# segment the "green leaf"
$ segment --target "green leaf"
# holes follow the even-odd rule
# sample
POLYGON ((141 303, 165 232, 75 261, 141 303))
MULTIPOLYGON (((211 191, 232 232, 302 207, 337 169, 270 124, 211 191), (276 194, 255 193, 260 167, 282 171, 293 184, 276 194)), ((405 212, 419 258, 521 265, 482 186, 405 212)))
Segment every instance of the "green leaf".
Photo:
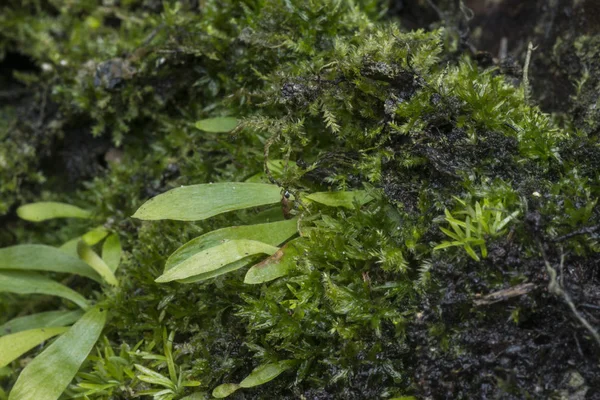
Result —
POLYGON ((211 118, 200 120, 195 123, 195 127, 200 130, 208 132, 219 133, 224 133, 229 132, 237 126, 238 122, 237 118, 229 117, 214 117, 216 118, 211 118))
POLYGON ((28 330, 0 337, 0 368, 5 366, 25 353, 41 343, 59 334, 63 333, 69 329, 68 327, 51 327, 47 328, 41 328, 28 330))
POLYGON ((256 254, 263 254, 273 255, 279 248, 258 241, 248 240, 231 240, 204 250, 194 255, 173 267, 156 279, 156 282, 166 282, 184 279, 216 270, 246 257, 256 254))
POLYGON ((327 206, 336 207, 354 208, 354 204, 355 200, 359 205, 363 205, 374 199, 365 191, 360 189, 356 191, 328 192, 321 192, 309 194, 306 198, 310 200, 327 206))
POLYGON ((112 270, 96 252, 82 240, 79 241, 77 249, 79 257, 97 272, 105 281, 111 285, 116 286, 118 285, 118 281, 115 276, 112 270))
POLYGON ((48 327, 58 327, 72 324, 80 318, 83 313, 79 310, 75 310, 73 311, 52 311, 39 313, 16 318, 13 319, 0 326, 0 335, 10 334, 32 329, 48 327))
POLYGON ((474 249, 468 244, 465 244, 464 247, 468 254, 476 261, 480 261, 480 260, 479 256, 475 253, 474 249))
POLYGON ((81 238, 84 242, 90 246, 92 246, 98 243, 102 240, 107 236, 109 232, 103 227, 98 227, 84 234, 81 238))
POLYGON ((113 273, 117 270, 120 263, 122 250, 121 244, 119 238, 117 234, 112 234, 104 241, 102 249, 102 257, 105 262, 113 273))
POLYGON ((107 236, 109 232, 103 227, 99 226, 81 236, 79 236, 68 241, 59 247, 60 250, 68 254, 78 258, 77 247, 79 241, 82 240, 90 246, 92 246, 98 243, 107 236))
POLYGON ((165 387, 170 389, 176 391, 177 387, 171 380, 161 374, 143 366, 138 364, 134 364, 135 368, 143 374, 136 376, 143 381, 149 383, 165 387))
POLYGON ((248 388, 258 386, 268 382, 274 379, 282 373, 297 364, 296 360, 285 360, 274 363, 266 364, 254 369, 239 385, 241 388, 248 388))
POLYGON ((100 276, 84 262, 78 258, 70 255, 54 247, 35 244, 23 244, 0 249, 0 270, 28 270, 51 271, 65 273, 77 274, 83 276, 99 281, 101 280, 100 276))
POLYGON ((21 206, 17 210, 17 215, 21 218, 29 221, 38 222, 56 218, 82 218, 86 219, 91 217, 91 212, 69 204, 57 202, 38 202, 21 206))
POLYGON ((271 256, 259 263, 251 267, 246 274, 244 281, 247 284, 258 284, 270 281, 286 275, 295 265, 295 257, 300 254, 300 250, 297 245, 299 239, 295 239, 284 246, 271 256))
POLYGON ((462 242, 457 241, 449 242, 445 241, 438 245, 433 248, 434 251, 450 247, 457 246, 463 246, 464 243, 462 242))
POLYGON ((226 212, 269 204, 276 203, 281 200, 281 191, 278 186, 269 184, 255 183, 223 182, 225 183, 203 184, 176 188, 150 199, 137 210, 133 217, 144 220, 153 220, 168 219, 188 221, 202 220, 226 212))
POLYGON ((255 240, 274 246, 281 244, 292 236, 297 232, 297 219, 291 219, 270 223, 230 227, 225 228, 209 232, 190 241, 177 249, 168 259, 165 266, 165 272, 194 255, 205 249, 216 246, 223 243, 228 240, 236 240, 240 239, 255 240))
POLYGON ((106 321, 106 311, 98 307, 93 307, 81 319, 25 367, 19 376, 9 396, 9 400, 57 400, 72 380, 99 338, 106 321))
POLYGON ((237 390, 241 388, 240 385, 231 383, 226 383, 218 386, 213 390, 212 395, 213 397, 218 398, 224 398, 229 396, 235 392, 237 390))
POLYGON ((255 255, 254 256, 246 257, 242 259, 226 265, 217 269, 196 275, 189 278, 177 280, 180 283, 194 283, 202 281, 234 271, 252 264, 256 262, 261 257, 255 255))
POLYGON ((20 294, 43 294, 61 297, 72 301, 85 310, 88 306, 86 299, 76 292, 66 286, 40 275, 34 273, 11 271, 0 272, 0 292, 6 292, 20 294))

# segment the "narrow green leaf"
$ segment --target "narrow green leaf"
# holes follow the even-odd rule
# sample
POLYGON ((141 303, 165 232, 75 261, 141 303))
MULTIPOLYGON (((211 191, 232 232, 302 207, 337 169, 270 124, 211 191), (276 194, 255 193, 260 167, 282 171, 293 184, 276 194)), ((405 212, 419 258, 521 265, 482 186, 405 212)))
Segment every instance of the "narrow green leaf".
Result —
POLYGON ((439 245, 434 247, 433 250, 437 250, 446 248, 450 247, 459 246, 463 246, 464 244, 463 242, 455 241, 451 242, 443 242, 439 245))
POLYGON ((442 249, 452 247, 457 245, 453 243, 455 242, 442 242, 442 243, 434 247, 433 250, 436 251, 442 249))
POLYGON ((38 202, 21 206, 17 210, 17 215, 21 218, 25 220, 36 222, 57 218, 82 218, 86 219, 91 217, 91 212, 69 204, 57 202, 38 202))
POLYGON ((54 247, 36 244, 23 244, 0 249, 0 270, 27 270, 50 271, 65 273, 77 274, 83 276, 99 281, 101 280, 100 276, 84 262, 78 258, 70 255, 54 247))
POLYGON ((374 199, 364 190, 358 190, 354 191, 330 192, 321 192, 309 194, 306 198, 310 200, 327 206, 336 207, 354 208, 355 201, 362 205, 369 202, 374 199))
POLYGON ((99 338, 106 321, 106 311, 95 306, 87 312, 84 316, 25 367, 19 376, 9 396, 9 400, 57 400, 72 380, 99 338))
POLYGON ((208 132, 219 133, 224 133, 229 132, 237 126, 238 122, 237 118, 229 117, 214 117, 216 118, 211 118, 200 120, 195 123, 195 127, 200 130, 208 132))
POLYGON ((172 390, 176 390, 176 386, 171 380, 159 373, 150 369, 139 364, 134 364, 135 368, 143 374, 141 375, 136 375, 139 379, 145 382, 154 384, 162 386, 168 388, 172 390))
POLYGON ((5 366, 25 353, 41 343, 59 334, 63 333, 69 329, 68 327, 51 327, 47 328, 41 328, 28 330, 0 337, 0 368, 5 366))
POLYGON ((218 269, 249 256, 256 254, 264 254, 273 255, 279 248, 258 241, 248 240, 231 240, 204 250, 194 255, 170 269, 156 279, 156 282, 166 282, 184 279, 218 269))
POLYGON ((176 188, 150 199, 137 210, 133 217, 144 220, 153 220, 168 219, 188 221, 202 220, 225 212, 276 203, 281 200, 281 189, 276 185, 257 183, 223 182, 225 183, 203 184, 176 188))
POLYGON ((119 238, 117 234, 112 234, 104 241, 102 249, 102 257, 105 262, 113 273, 117 270, 120 263, 122 250, 121 244, 119 238))
POLYGON ((83 241, 79 241, 77 250, 79 257, 97 272, 105 281, 111 285, 116 286, 118 285, 118 281, 115 276, 112 270, 96 252, 82 240, 83 241))
POLYGON ((461 241, 461 238, 453 232, 445 228, 441 227, 440 226, 440 230, 448 236, 453 239, 457 241, 461 241))
POLYGON ((52 311, 39 313, 16 318, 13 319, 0 326, 0 335, 10 334, 32 329, 48 327, 57 327, 69 325, 73 323, 79 319, 83 313, 79 310, 72 311, 52 311))
POLYGON ((61 251, 71 256, 79 258, 78 257, 77 248, 78 242, 83 238, 80 236, 77 237, 72 239, 66 242, 59 247, 57 248, 61 251))
POLYGON ((251 267, 246 274, 244 281, 247 284, 258 284, 270 281, 286 275, 295 265, 295 257, 300 254, 300 250, 297 245, 298 238, 288 243, 271 256, 259 263, 251 267))
POLYGON ((46 277, 34 273, 11 271, 4 271, 0 273, 0 292, 6 292, 20 294, 40 294, 51 295, 65 298, 72 301, 85 310, 88 306, 87 300, 78 293, 67 287, 46 277))
POLYGON ((66 242, 58 248, 66 253, 75 257, 79 258, 77 250, 78 241, 82 240, 90 246, 92 246, 98 243, 107 236, 109 232, 103 227, 99 226, 81 236, 76 237, 66 242))
POLYGON ((208 248, 216 246, 223 243, 228 240, 236 240, 243 239, 260 241, 269 245, 276 246, 284 242, 297 232, 297 219, 291 219, 270 223, 230 227, 225 228, 209 232, 188 242, 176 250, 168 259, 165 266, 165 272, 194 255, 208 248))
POLYGON ((245 267, 254 263, 260 259, 260 255, 253 255, 255 256, 246 257, 242 259, 226 265, 220 268, 207 272, 196 275, 185 279, 177 280, 177 282, 182 283, 194 283, 210 279, 245 267))
POLYGON ((104 227, 99 227, 87 232, 81 237, 84 242, 90 246, 92 246, 98 243, 106 237, 109 233, 104 227))
POLYGON ((465 244, 465 246, 464 247, 467 252, 474 260, 479 261, 481 260, 474 250, 469 244, 465 244))
POLYGON ((213 397, 218 398, 224 398, 229 396, 234 393, 234 392, 240 388, 240 385, 231 383, 226 383, 218 386, 213 390, 212 395, 213 397))
POLYGON ((239 385, 241 388, 249 388, 264 384, 274 379, 285 371, 293 367, 297 363, 296 360, 285 360, 274 363, 266 364, 254 369, 239 385))

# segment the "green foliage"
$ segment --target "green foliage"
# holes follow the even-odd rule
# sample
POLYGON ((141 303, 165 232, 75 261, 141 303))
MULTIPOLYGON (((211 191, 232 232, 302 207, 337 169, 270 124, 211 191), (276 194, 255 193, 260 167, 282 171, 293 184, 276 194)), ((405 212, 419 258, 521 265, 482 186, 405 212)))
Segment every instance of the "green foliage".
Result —
POLYGON ((95 306, 88 311, 67 331, 24 368, 9 395, 9 400, 17 399, 30 400, 28 399, 51 400, 58 399, 76 374, 79 368, 95 344, 101 333, 106 321, 107 311, 95 306))
POLYGON ((39 202, 25 205, 22 206, 17 209, 17 213, 19 217, 25 220, 36 222, 44 221, 49 219, 60 218, 90 218, 90 212, 69 204, 54 202, 39 202))
POLYGON ((476 261, 480 261, 480 258, 472 247, 478 246, 483 258, 487 257, 488 251, 486 245, 486 239, 493 239, 506 234, 506 225, 519 215, 519 210, 509 214, 505 209, 504 204, 500 201, 493 203, 484 198, 482 205, 479 201, 475 201, 475 206, 468 205, 465 201, 455 198, 464 209, 455 212, 456 215, 464 216, 464 220, 455 219, 449 210, 445 209, 445 220, 450 224, 452 231, 445 228, 441 227, 442 232, 452 239, 452 242, 443 242, 433 249, 436 250, 456 246, 463 247, 468 254, 476 261))
POLYGON ((222 384, 213 390, 213 396, 216 398, 225 398, 232 394, 237 390, 241 388, 250 388, 264 384, 274 379, 282 373, 291 368, 298 363, 293 360, 285 360, 274 363, 262 365, 256 368, 245 378, 238 384, 222 384))
POLYGON ((195 127, 200 130, 210 132, 228 132, 232 130, 237 126, 238 122, 237 118, 229 117, 219 117, 215 118, 204 119, 196 122, 195 127))
MULTIPOLYGON (((435 364, 437 378, 447 366, 454 374, 472 349, 463 340, 466 329, 476 330, 479 322, 511 317, 499 308, 483 313, 471 304, 475 295, 512 286, 514 281, 539 280, 539 249, 533 239, 557 240, 569 257, 591 257, 600 250, 593 226, 598 226, 598 153, 592 125, 573 133, 525 100, 523 90, 495 69, 483 69, 467 56, 447 53, 447 30, 404 32, 392 21, 380 21, 380 1, 165 1, 162 5, 144 1, 47 3, 10 1, 13 7, 0 15, 0 55, 16 51, 31 58, 40 71, 13 71, 13 83, 32 92, 24 103, 0 108, 1 213, 26 202, 70 202, 87 205, 89 219, 52 221, 37 225, 11 221, 0 237, 3 245, 15 245, 0 250, 0 274, 20 275, 31 269, 44 272, 43 281, 57 283, 66 273, 85 272, 99 282, 65 278, 83 306, 100 300, 112 313, 101 341, 64 396, 102 399, 144 396, 177 400, 196 391, 198 397, 223 396, 247 385, 242 395, 254 398, 384 398, 437 397, 426 393, 429 376, 425 363, 435 364), (65 167, 45 168, 44 157, 65 154, 65 167), (67 176, 98 159, 101 165, 71 181, 67 176), (159 284, 167 280, 183 280, 194 285, 159 284), (22 254, 3 265, 16 248, 22 254), (539 213, 544 216, 536 225, 528 222, 539 213), (572 234, 585 226, 593 234, 572 234), (25 243, 48 243, 58 248, 25 243)), ((58 305, 5 293, 0 300, 1 321, 30 312, 36 315, 58 305)), ((544 294, 532 293, 530 303, 519 305, 519 322, 538 312, 545 320, 559 311, 538 311, 544 294)), ((20 368, 13 362, 5 388, 10 389, 20 368)), ((582 94, 595 93, 583 77, 578 84, 582 94)), ((578 54, 593 53, 593 46, 583 40, 578 54)), ((34 291, 31 280, 24 280, 22 294, 34 291)), ((2 327, 20 326, 15 318, 2 327)), ((467 392, 447 395, 478 397, 467 392)))

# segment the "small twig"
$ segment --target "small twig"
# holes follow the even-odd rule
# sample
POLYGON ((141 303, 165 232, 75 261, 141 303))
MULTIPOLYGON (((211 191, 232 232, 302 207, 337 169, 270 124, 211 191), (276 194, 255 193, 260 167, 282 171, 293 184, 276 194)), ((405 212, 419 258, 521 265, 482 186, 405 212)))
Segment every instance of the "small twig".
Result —
POLYGON ((488 305, 507 300, 511 298, 523 295, 528 293, 532 291, 536 286, 532 283, 524 283, 512 287, 491 293, 480 298, 474 300, 475 305, 488 305))
MULTIPOLYGON (((564 290, 562 285, 557 280, 557 271, 552 267, 547 258, 541 242, 538 239, 538 246, 543 258, 550 281, 547 289, 552 293, 563 298, 575 316, 579 321, 591 334, 600 347, 600 335, 594 327, 580 314, 568 293, 564 290)), ((561 270, 562 270, 565 256, 561 255, 561 270)))
POLYGON ((596 225, 596 226, 587 227, 579 229, 559 237, 552 240, 554 242, 561 242, 563 241, 579 235, 591 234, 596 232, 596 231, 600 230, 600 225, 596 225))

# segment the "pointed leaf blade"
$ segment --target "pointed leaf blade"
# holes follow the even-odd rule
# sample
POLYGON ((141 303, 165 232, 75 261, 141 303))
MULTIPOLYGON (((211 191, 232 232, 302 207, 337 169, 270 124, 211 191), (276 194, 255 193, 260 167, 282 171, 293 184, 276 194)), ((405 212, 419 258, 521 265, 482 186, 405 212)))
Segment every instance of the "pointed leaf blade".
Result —
POLYGON ((239 389, 241 385, 230 383, 226 383, 218 386, 213 390, 212 395, 213 397, 218 398, 225 398, 229 396, 239 389))
POLYGON ((157 277, 156 282, 167 282, 189 278, 194 276, 213 271, 252 255, 259 254, 266 254, 271 255, 276 252, 278 248, 258 241, 248 240, 231 240, 223 243, 223 244, 206 249, 171 268, 158 278, 157 277))
POLYGON ((120 263, 122 251, 121 243, 117 234, 112 234, 104 241, 102 249, 102 257, 105 262, 113 273, 117 270, 120 263))
POLYGON ((276 247, 297 233, 297 219, 291 219, 270 223, 229 227, 209 232, 188 242, 176 250, 168 259, 165 266, 165 271, 167 271, 185 260, 207 248, 213 247, 223 243, 228 240, 236 240, 243 239, 259 241, 276 247))
POLYGON ((33 273, 20 272, 14 271, 2 271, 0 274, 0 292, 6 292, 20 294, 44 294, 62 297, 72 301, 85 310, 88 306, 87 300, 78 293, 67 287, 46 277, 33 273))
POLYGON ((0 337, 0 368, 5 366, 25 353, 41 343, 59 334, 63 333, 69 329, 68 327, 52 327, 48 328, 40 328, 28 330, 0 337))
POLYGON ((35 203, 27 204, 17 208, 17 215, 21 218, 25 220, 36 222, 44 221, 49 219, 62 218, 81 218, 86 219, 91 217, 91 212, 69 204, 57 202, 39 202, 35 203))
POLYGON ((296 242, 300 239, 295 239, 284 246, 271 256, 259 263, 251 267, 246 274, 244 281, 247 284, 258 284, 270 281, 286 275, 295 265, 295 257, 301 254, 296 242))
POLYGON ((202 220, 226 212, 280 202, 281 196, 279 187, 275 185, 258 183, 234 182, 223 182, 225 183, 203 184, 176 188, 150 199, 137 210, 133 217, 144 220, 153 220, 168 219, 186 221, 202 220))
POLYGON ((25 367, 19 376, 9 396, 9 400, 57 400, 72 380, 85 360, 100 336, 106 321, 106 311, 98 307, 93 307, 81 319, 25 367))
POLYGON ((100 276, 84 262, 75 256, 68 254, 54 247, 36 244, 23 244, 0 249, 0 270, 28 270, 49 271, 76 274, 90 278, 97 281, 101 280, 100 276))
POLYGON ((115 276, 113 272, 110 268, 98 254, 89 246, 83 241, 83 240, 79 241, 77 249, 79 257, 97 272, 105 281, 111 285, 116 286, 118 285, 118 281, 115 276))
POLYGON ((83 314, 81 310, 76 310, 72 311, 52 311, 39 313, 15 318, 0 326, 0 335, 6 335, 32 329, 48 327, 57 327, 69 325, 78 320, 83 314))
POLYGON ((177 282, 182 283, 194 283, 203 281, 222 275, 226 274, 245 267, 257 261, 257 257, 260 257, 255 255, 255 256, 246 257, 240 260, 226 265, 220 268, 207 272, 196 275, 185 279, 177 280, 177 282))
POLYGON ((239 385, 241 388, 249 388, 264 384, 274 379, 282 373, 291 368, 296 364, 296 360, 286 360, 278 362, 262 365, 254 369, 239 385))
POLYGON ((229 132, 236 128, 238 121, 236 118, 230 117, 214 117, 216 118, 211 118, 200 120, 195 123, 195 127, 200 130, 213 133, 224 133, 229 132))

